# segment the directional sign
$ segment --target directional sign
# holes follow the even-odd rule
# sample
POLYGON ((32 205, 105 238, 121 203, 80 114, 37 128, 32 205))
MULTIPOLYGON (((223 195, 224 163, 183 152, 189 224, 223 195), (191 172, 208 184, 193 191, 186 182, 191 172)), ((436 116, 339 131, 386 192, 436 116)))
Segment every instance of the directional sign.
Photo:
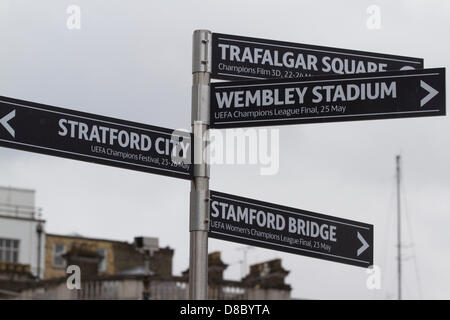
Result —
POLYGON ((214 191, 211 191, 210 212, 210 226, 209 237, 276 250, 291 253, 363 267, 373 266, 373 225, 325 215, 251 199, 214 191))
POLYGON ((178 132, 168 129, 81 112, 25 101, 0 96, 0 146, 90 162, 186 179, 192 179, 192 172, 191 137, 189 133, 178 132))
POLYGON ((225 128, 327 122, 430 116, 445 115, 445 68, 401 71, 353 75, 339 75, 315 77, 299 79, 238 81, 215 83, 211 84, 211 128, 225 128))
POLYGON ((396 70, 417 69, 423 69, 423 59, 335 48, 261 39, 214 33, 212 37, 212 77, 217 79, 234 80, 244 79, 297 78, 308 76, 331 74, 354 74, 370 72, 379 72, 396 70))

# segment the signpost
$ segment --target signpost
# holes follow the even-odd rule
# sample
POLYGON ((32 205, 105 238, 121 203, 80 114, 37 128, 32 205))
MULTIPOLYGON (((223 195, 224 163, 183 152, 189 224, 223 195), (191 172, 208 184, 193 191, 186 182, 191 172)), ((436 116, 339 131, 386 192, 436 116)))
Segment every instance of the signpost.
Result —
POLYGON ((0 96, 0 146, 106 165, 186 179, 192 179, 193 171, 191 157, 191 133, 175 132, 173 130, 76 111, 25 101, 8 98, 0 96))
POLYGON ((211 90, 211 128, 226 128, 328 122, 415 117, 445 115, 445 68, 430 69, 351 75, 337 75, 298 79, 260 80, 213 83, 211 90))
POLYGON ((225 128, 412 117, 445 115, 445 68, 417 70, 423 68, 423 59, 325 47, 212 33, 207 30, 196 30, 193 35, 192 134, 153 126, 4 97, 0 97, 0 146, 191 180, 190 207, 190 240, 189 297, 196 300, 208 298, 208 237, 246 244, 368 268, 373 264, 373 225, 330 216, 209 190, 209 167, 207 162, 208 128, 225 128), (210 84, 210 79, 270 79, 210 84))
POLYGON ((214 191, 211 191, 210 214, 210 226, 209 237, 286 252, 362 267, 370 267, 373 263, 373 225, 363 223, 302 210, 214 191))
POLYGON ((193 49, 192 72, 193 76, 191 105, 192 109, 192 129, 194 140, 194 158, 193 179, 191 183, 190 202, 190 224, 189 228, 190 234, 189 279, 189 299, 202 300, 208 299, 208 236, 209 204, 209 166, 207 161, 207 146, 209 143, 209 115, 210 109, 209 102, 211 71, 211 32, 207 30, 196 30, 193 35, 193 49))
POLYGON ((238 36, 213 33, 212 38, 212 57, 213 61, 212 68, 212 77, 218 79, 232 80, 280 78, 298 78, 318 75, 345 74, 356 74, 370 72, 379 72, 396 70, 417 69, 423 69, 423 59, 383 54, 311 45, 238 36))

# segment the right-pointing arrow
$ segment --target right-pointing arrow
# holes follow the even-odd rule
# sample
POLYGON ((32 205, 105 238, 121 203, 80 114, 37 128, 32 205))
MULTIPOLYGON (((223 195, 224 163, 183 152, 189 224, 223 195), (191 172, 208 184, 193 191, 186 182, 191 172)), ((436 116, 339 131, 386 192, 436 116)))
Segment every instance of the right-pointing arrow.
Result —
POLYGON ((428 95, 421 99, 420 106, 422 107, 428 102, 435 96, 439 93, 436 89, 433 88, 422 80, 420 82, 420 86, 424 89, 428 91, 428 95))
POLYGON ((15 109, 8 114, 4 116, 4 117, 0 119, 0 124, 10 133, 12 137, 15 137, 15 131, 10 125, 8 122, 10 120, 15 117, 16 111, 15 109))
POLYGON ((359 240, 360 240, 363 245, 357 250, 357 256, 358 256, 362 253, 368 248, 369 248, 369 245, 361 235, 358 231, 357 233, 357 236, 359 240))

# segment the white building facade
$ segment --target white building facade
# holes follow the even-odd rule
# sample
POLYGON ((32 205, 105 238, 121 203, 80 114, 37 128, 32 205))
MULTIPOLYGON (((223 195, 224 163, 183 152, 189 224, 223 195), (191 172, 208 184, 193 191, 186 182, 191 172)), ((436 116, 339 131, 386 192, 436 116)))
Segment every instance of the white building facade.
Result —
POLYGON ((35 190, 13 188, 9 187, 0 187, 0 262, 9 263, 17 263, 30 266, 30 270, 33 275, 42 278, 44 273, 45 259, 45 233, 44 229, 45 221, 40 218, 41 211, 35 205, 35 190))

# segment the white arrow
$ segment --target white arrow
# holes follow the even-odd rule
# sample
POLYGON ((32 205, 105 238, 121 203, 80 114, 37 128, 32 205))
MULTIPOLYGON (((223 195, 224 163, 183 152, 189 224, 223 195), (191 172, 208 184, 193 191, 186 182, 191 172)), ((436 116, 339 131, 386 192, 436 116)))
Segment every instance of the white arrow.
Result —
POLYGON ((12 111, 1 119, 0 118, 0 123, 11 135, 11 136, 15 138, 15 131, 8 123, 8 121, 15 117, 16 113, 16 110, 14 110, 12 111))
POLYGON ((357 233, 357 236, 359 240, 360 240, 363 245, 357 250, 357 256, 358 256, 366 250, 369 246, 367 242, 365 240, 358 231, 357 233))
POLYGON ((436 89, 433 88, 422 80, 420 82, 420 86, 424 89, 428 91, 428 95, 423 98, 420 103, 420 107, 422 107, 428 102, 435 96, 439 93, 436 89))

